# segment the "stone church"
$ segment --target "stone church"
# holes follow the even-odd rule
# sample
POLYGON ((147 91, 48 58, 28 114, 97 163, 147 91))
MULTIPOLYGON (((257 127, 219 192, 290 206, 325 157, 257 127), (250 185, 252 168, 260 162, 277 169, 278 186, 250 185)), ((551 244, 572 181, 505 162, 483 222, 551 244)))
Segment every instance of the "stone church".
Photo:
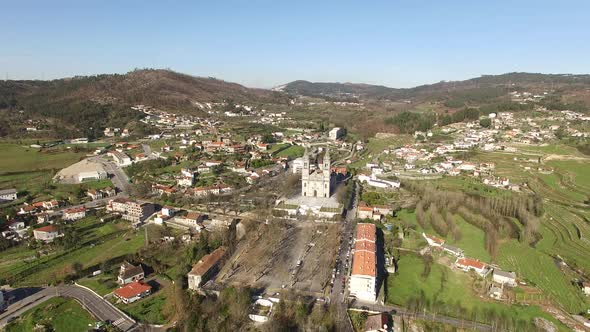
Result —
POLYGON ((327 149, 321 161, 317 163, 317 167, 313 170, 310 165, 310 159, 306 149, 306 151, 303 157, 302 182, 302 196, 307 197, 329 198, 331 195, 335 185, 336 180, 331 171, 331 167, 329 149, 327 149))

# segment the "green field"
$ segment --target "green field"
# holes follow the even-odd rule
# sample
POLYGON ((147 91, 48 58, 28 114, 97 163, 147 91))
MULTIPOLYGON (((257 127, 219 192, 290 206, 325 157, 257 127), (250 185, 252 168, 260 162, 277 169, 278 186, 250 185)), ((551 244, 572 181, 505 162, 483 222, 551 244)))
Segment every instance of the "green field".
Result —
POLYGON ((289 157, 293 159, 303 156, 305 149, 304 147, 295 145, 291 145, 291 146, 285 148, 279 151, 275 154, 272 154, 278 157, 289 157))
POLYGON ((104 261, 134 253, 144 245, 144 237, 142 232, 136 233, 129 229, 129 225, 123 222, 101 224, 95 217, 89 217, 76 223, 75 228, 81 235, 80 247, 65 251, 59 248, 52 250, 46 255, 35 258, 34 253, 23 245, 9 250, 10 255, 1 255, 0 260, 0 274, 4 279, 12 280, 20 285, 38 285, 63 280, 72 270, 72 264, 76 262, 82 263, 84 269, 92 267, 98 269, 100 264, 104 261), (20 257, 30 257, 26 260, 18 259, 20 257))
POLYGON ((587 299, 583 297, 580 290, 572 285, 565 275, 560 271, 552 258, 546 254, 529 246, 525 245, 513 240, 503 244, 500 248, 498 255, 498 262, 503 269, 514 271, 528 282, 536 286, 546 294, 570 312, 578 312, 585 311, 588 307, 587 299))
POLYGON ((423 294, 432 307, 436 305, 437 309, 430 308, 429 312, 434 310, 453 316, 467 315, 480 321, 487 321, 482 315, 476 317, 476 313, 492 310, 501 315, 521 320, 530 321, 535 317, 543 317, 553 322, 559 327, 563 328, 560 323, 536 306, 529 306, 507 305, 497 302, 487 301, 478 296, 473 290, 479 287, 469 275, 460 271, 454 271, 445 266, 433 263, 431 271, 426 279, 422 277, 424 262, 420 257, 413 255, 402 255, 398 263, 399 269, 397 273, 388 277, 387 284, 386 302, 403 306, 409 304, 410 299, 423 294))
POLYGON ((445 239, 447 244, 463 249, 466 256, 478 259, 484 262, 490 262, 491 258, 485 247, 485 236, 484 231, 468 223, 462 218, 459 216, 455 216, 455 224, 461 232, 461 239, 456 242, 450 234, 445 239))
POLYGON ((155 324, 164 324, 166 321, 162 313, 162 309, 166 300, 165 296, 161 293, 151 295, 148 297, 127 305, 121 304, 118 307, 135 319, 144 323, 155 324))
POLYGON ((117 283, 117 279, 114 275, 102 274, 101 275, 92 277, 88 277, 77 280, 77 284, 90 288, 98 294, 102 296, 106 295, 110 293, 120 286, 117 283))
POLYGON ((0 143, 0 174, 15 172, 28 172, 38 170, 45 170, 60 169, 77 162, 87 154, 78 151, 78 153, 62 148, 53 148, 49 150, 45 149, 33 148, 12 143, 0 143))
POLYGON ((5 327, 5 331, 10 332, 28 332, 37 330, 35 327, 40 324, 46 327, 43 331, 73 332, 88 331, 89 327, 94 325, 95 321, 93 318, 79 303, 72 299, 58 298, 52 298, 26 312, 18 319, 10 323, 5 327))

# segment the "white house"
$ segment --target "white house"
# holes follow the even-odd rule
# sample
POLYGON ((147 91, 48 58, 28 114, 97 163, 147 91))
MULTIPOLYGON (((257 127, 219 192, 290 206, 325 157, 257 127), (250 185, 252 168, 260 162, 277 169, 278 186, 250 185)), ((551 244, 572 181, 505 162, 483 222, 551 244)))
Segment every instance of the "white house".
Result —
POLYGON ((33 230, 33 234, 35 239, 40 241, 47 242, 51 242, 56 238, 62 235, 55 226, 51 225, 43 227, 33 230))
POLYGON ((336 127, 329 131, 329 138, 332 140, 336 140, 343 136, 344 135, 344 131, 342 128, 336 127))
POLYGON ((483 276, 488 272, 487 266, 486 264, 475 259, 467 258, 460 258, 455 262, 455 266, 460 269, 466 272, 473 271, 474 271, 480 275, 483 276))
POLYGON ((494 269, 493 274, 493 281, 500 284, 507 285, 514 287, 516 286, 516 274, 513 272, 508 272, 502 271, 498 269, 494 269))
POLYGON ((6 189, 4 190, 0 190, 0 202, 3 201, 9 201, 16 200, 17 198, 17 190, 15 189, 6 189))

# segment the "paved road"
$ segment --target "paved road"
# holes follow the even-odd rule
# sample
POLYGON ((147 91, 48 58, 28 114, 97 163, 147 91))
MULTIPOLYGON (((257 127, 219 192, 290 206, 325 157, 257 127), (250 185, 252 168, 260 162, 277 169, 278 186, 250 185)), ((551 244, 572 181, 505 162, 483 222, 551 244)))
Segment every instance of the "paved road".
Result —
POLYGON ((6 311, 0 314, 0 327, 3 327, 9 321, 35 306, 53 297, 58 296, 73 298, 77 300, 87 310, 95 317, 104 322, 109 322, 123 331, 129 331, 136 327, 136 322, 124 314, 106 300, 91 291, 79 286, 71 285, 64 285, 55 287, 48 287, 36 292, 9 306, 6 311))
POLYGON ((467 320, 463 320, 451 317, 426 313, 417 313, 411 312, 402 307, 393 305, 386 305, 366 303, 356 301, 350 305, 350 307, 359 309, 370 310, 376 312, 389 312, 394 311, 396 315, 398 315, 414 319, 420 319, 452 325, 456 327, 463 328, 485 332, 488 332, 493 330, 492 326, 487 324, 479 323, 467 320))
POLYGON ((348 320, 347 313, 347 295, 346 282, 348 278, 351 260, 350 251, 351 247, 350 240, 353 235, 354 227, 354 221, 356 213, 357 199, 356 183, 353 181, 353 196, 351 205, 347 210, 346 218, 342 224, 341 241, 336 266, 337 272, 333 287, 331 289, 330 298, 330 302, 336 305, 337 309, 337 313, 338 331, 352 331, 352 328, 348 320))
POLYGON ((106 159, 106 155, 101 155, 92 157, 88 159, 101 164, 106 172, 110 175, 112 175, 111 179, 113 183, 123 195, 128 194, 130 188, 129 179, 121 167, 117 166, 113 161, 106 159))

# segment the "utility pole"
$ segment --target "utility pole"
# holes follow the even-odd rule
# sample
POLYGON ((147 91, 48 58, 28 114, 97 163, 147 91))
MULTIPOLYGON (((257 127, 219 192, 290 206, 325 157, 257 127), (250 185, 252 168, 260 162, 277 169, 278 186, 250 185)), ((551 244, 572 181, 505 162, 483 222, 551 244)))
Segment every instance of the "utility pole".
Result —
POLYGON ((149 244, 149 241, 147 229, 147 225, 145 226, 144 226, 145 242, 145 246, 146 248, 149 244))

